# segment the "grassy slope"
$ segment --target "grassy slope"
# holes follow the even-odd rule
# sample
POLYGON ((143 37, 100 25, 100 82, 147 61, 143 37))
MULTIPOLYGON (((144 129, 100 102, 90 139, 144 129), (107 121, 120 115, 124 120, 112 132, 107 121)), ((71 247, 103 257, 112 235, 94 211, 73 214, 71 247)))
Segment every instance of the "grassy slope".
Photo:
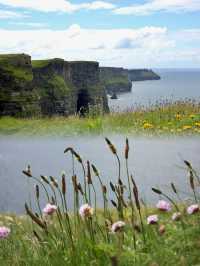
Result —
POLYGON ((32 70, 31 72, 25 65, 24 67, 20 66, 15 66, 15 62, 18 60, 20 60, 21 55, 12 55, 6 54, 8 55, 0 55, 0 67, 6 71, 7 71, 17 79, 21 79, 27 81, 31 81, 33 78, 32 70))
POLYGON ((199 104, 195 104, 188 102, 180 102, 175 104, 161 105, 159 107, 146 110, 139 109, 135 111, 130 111, 122 113, 111 113, 107 115, 101 115, 95 116, 95 114, 89 116, 85 118, 79 118, 78 116, 45 118, 19 119, 8 117, 4 117, 0 118, 0 135, 43 135, 62 136, 82 134, 88 134, 92 133, 97 134, 101 134, 107 132, 133 134, 177 134, 200 134, 200 108, 199 104))

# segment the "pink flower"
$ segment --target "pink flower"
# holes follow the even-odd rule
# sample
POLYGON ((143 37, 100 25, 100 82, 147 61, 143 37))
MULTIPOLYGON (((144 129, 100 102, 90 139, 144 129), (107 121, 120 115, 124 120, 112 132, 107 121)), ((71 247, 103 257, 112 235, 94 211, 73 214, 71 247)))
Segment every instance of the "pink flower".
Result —
POLYGON ((7 238, 10 233, 11 230, 8 228, 4 226, 3 226, 1 227, 0 228, 0 239, 2 239, 7 238))
POLYGON ((199 211, 199 207, 198 204, 192 204, 194 205, 190 205, 187 209, 187 213, 189 214, 193 214, 199 211))
POLYGON ((86 204, 85 204, 81 206, 79 210, 79 213, 82 218, 87 218, 92 216, 93 214, 93 209, 90 205, 86 204))
POLYGON ((147 217, 147 224, 156 224, 158 221, 158 215, 151 215, 147 217))
POLYGON ((123 231, 122 230, 125 226, 126 225, 125 222, 121 221, 118 221, 113 224, 112 223, 111 231, 114 233, 119 232, 123 231))
POLYGON ((174 214, 173 212, 172 219, 174 221, 179 221, 181 218, 181 213, 179 212, 175 212, 174 214))
POLYGON ((164 211, 170 211, 171 209, 171 207, 169 203, 163 200, 159 200, 156 206, 159 210, 164 211))
POLYGON ((43 210, 43 213, 47 215, 51 215, 57 210, 57 206, 55 205, 51 205, 53 204, 48 203, 43 210))

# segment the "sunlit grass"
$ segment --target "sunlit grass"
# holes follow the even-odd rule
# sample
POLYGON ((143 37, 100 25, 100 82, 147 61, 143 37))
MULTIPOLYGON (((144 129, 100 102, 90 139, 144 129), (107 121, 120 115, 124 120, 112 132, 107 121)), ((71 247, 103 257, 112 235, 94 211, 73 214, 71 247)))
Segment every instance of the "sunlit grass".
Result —
POLYGON ((155 135, 175 134, 176 135, 200 134, 200 104, 192 101, 179 101, 174 103, 161 103, 156 106, 145 108, 139 107, 135 109, 130 109, 125 112, 112 112, 109 114, 102 115, 98 113, 97 116, 93 113, 84 118, 80 118, 78 115, 66 117, 38 118, 24 119, 21 118, 5 117, 0 118, 0 135, 38 135, 61 136, 87 134, 117 133, 155 135))

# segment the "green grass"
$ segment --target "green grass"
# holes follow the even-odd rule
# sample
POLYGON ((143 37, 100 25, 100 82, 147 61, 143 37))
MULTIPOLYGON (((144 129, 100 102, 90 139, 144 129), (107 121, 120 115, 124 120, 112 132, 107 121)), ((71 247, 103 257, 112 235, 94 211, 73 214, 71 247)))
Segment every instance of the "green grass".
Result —
POLYGON ((32 67, 35 68, 42 68, 47 66, 53 59, 47 59, 45 60, 34 60, 30 61, 32 62, 32 67))
POLYGON ((160 190, 152 189, 161 198, 171 204, 171 210, 161 211, 154 207, 148 207, 140 201, 140 191, 130 174, 128 167, 129 145, 127 139, 124 152, 126 177, 121 178, 122 161, 118 161, 118 157, 115 146, 106 138, 108 146, 117 162, 117 175, 115 182, 106 187, 103 183, 103 179, 94 165, 83 161, 80 155, 72 148, 65 149, 65 155, 73 159, 72 167, 74 172, 72 179, 64 174, 59 182, 52 177, 34 177, 30 166, 23 172, 26 176, 29 184, 36 188, 35 193, 35 200, 26 205, 27 215, 22 216, 8 215, 0 215, 0 226, 5 226, 11 229, 10 235, 4 239, 0 239, 0 265, 5 266, 15 265, 34 266, 42 265, 49 266, 79 265, 112 266, 171 266, 175 265, 184 266, 200 265, 199 253, 200 243, 200 211, 190 215, 186 212, 187 208, 191 203, 199 204, 200 198, 198 187, 200 183, 200 178, 196 170, 194 170, 190 162, 185 161, 186 173, 189 172, 188 182, 191 193, 187 202, 176 203, 176 198, 180 200, 179 189, 173 185, 173 197, 165 194, 160 190), (53 214, 45 216, 42 211, 43 205, 40 200, 42 196, 49 202, 57 207, 53 214), (86 212, 82 217, 79 213, 81 202, 89 202, 89 208, 93 207, 93 212, 86 212), (104 208, 98 210, 95 199, 96 191, 100 193, 104 208), (120 231, 112 231, 112 226, 117 220, 125 223, 120 231), (158 222, 154 224, 147 224, 147 217, 153 214, 158 215, 158 222), (173 213, 179 211, 181 215, 180 221, 172 221, 171 217, 173 213), (76 176, 76 168, 79 164, 83 170, 81 176, 76 176), (69 195, 73 200, 73 208, 69 212, 68 207, 69 195), (111 208, 107 203, 111 201, 115 208, 111 208), (94 179, 100 180, 98 184, 93 184, 94 179))
POLYGON ((28 82, 32 80, 33 79, 33 75, 31 69, 26 66, 18 66, 18 61, 20 62, 22 55, 20 54, 6 54, 4 55, 0 55, 0 67, 11 74, 15 79, 20 79, 28 82))
POLYGON ((184 102, 179 102, 159 105, 158 107, 152 107, 145 110, 141 108, 120 113, 112 113, 103 115, 99 114, 97 115, 92 111, 87 117, 81 118, 78 116, 63 117, 41 118, 22 119, 10 117, 4 117, 0 118, 0 135, 20 135, 63 136, 86 134, 96 134, 117 133, 151 135, 165 135, 172 134, 170 135, 200 134, 200 107, 199 103, 194 103, 186 101, 184 102))

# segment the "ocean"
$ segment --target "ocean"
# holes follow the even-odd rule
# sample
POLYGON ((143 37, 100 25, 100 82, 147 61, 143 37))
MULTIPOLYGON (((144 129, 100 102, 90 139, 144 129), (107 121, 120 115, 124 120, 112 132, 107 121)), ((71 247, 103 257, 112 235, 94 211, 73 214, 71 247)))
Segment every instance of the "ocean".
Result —
POLYGON ((157 80, 143 81, 133 82, 132 87, 132 92, 128 93, 124 93, 119 95, 117 100, 113 100, 109 99, 109 103, 110 109, 116 111, 120 111, 129 109, 134 108, 141 105, 146 107, 157 104, 158 102, 162 102, 167 100, 171 101, 191 99, 195 100, 200 101, 200 69, 153 69, 156 73, 160 75, 161 79, 157 80))

